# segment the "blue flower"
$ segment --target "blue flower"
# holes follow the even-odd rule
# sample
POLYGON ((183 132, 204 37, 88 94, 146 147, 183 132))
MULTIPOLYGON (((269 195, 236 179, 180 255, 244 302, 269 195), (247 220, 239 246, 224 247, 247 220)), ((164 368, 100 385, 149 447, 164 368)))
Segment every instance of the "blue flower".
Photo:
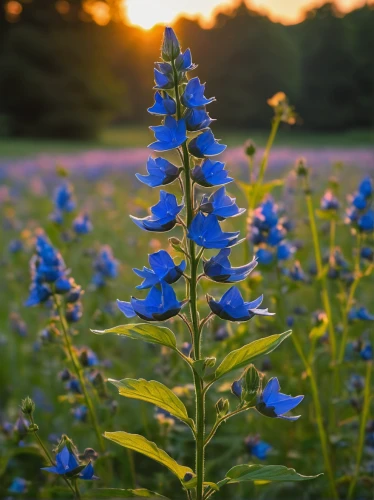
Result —
POLYGON ((66 383, 66 389, 71 392, 75 394, 82 394, 82 392, 79 380, 75 378, 70 378, 68 381, 67 385, 66 383))
POLYGON ((281 241, 285 238, 286 234, 286 230, 279 224, 276 226, 271 227, 267 235, 266 242, 267 244, 271 246, 275 246, 279 245, 281 241))
POLYGON ((233 382, 231 386, 231 390, 232 394, 236 396, 239 399, 241 399, 241 397, 243 390, 242 384, 240 380, 237 380, 233 382))
POLYGON ((356 209, 360 210, 364 210, 367 206, 367 201, 365 197, 365 196, 360 193, 358 193, 353 197, 352 204, 356 209))
POLYGON ((248 276, 257 265, 257 260, 254 260, 248 264, 240 267, 232 267, 228 257, 230 256, 231 250, 227 248, 223 248, 216 256, 213 256, 209 261, 205 260, 203 262, 204 274, 213 281, 225 283, 233 283, 241 281, 247 278, 248 276))
POLYGON ((366 342, 363 346, 360 351, 360 357, 365 361, 369 361, 373 359, 373 350, 372 345, 370 342, 366 342))
POLYGON ((357 223, 360 230, 364 232, 373 232, 374 230, 374 211, 373 209, 369 209, 358 219, 357 223))
POLYGON ((307 277, 304 272, 301 266, 300 262, 296 261, 292 267, 288 270, 284 270, 284 274, 288 275, 293 281, 300 281, 304 282, 307 281, 307 277))
POLYGON ((188 109, 184 116, 186 123, 186 127, 188 131, 199 131, 209 127, 214 120, 209 116, 204 107, 196 108, 188 109))
POLYGON ((168 284, 162 281, 159 286, 152 287, 145 300, 142 300, 132 297, 130 302, 128 302, 117 300, 118 308, 124 313, 126 317, 130 318, 136 315, 140 318, 147 321, 164 321, 178 314, 187 301, 178 301, 175 293, 172 287, 168 284))
POLYGON ((303 400, 304 396, 293 397, 280 393, 280 385, 278 379, 275 377, 270 379, 265 388, 258 398, 256 408, 263 415, 273 418, 280 418, 292 421, 296 421, 301 416, 289 416, 285 414, 293 409, 303 400))
POLYGON ((280 243, 277 248, 277 256, 278 260, 288 260, 293 254, 295 250, 295 249, 289 242, 283 241, 285 242, 280 243))
POLYGON ((56 454, 55 461, 56 459, 56 465, 49 467, 43 468, 41 469, 55 474, 62 475, 69 475, 70 477, 75 475, 74 472, 78 473, 80 469, 78 460, 74 453, 73 454, 66 445, 60 452, 56 454))
POLYGON ((192 108, 204 106, 209 104, 215 100, 215 98, 211 98, 207 99, 204 95, 205 88, 205 84, 201 84, 198 77, 195 77, 188 81, 185 90, 181 98, 182 104, 188 108, 192 108))
POLYGON ((55 189, 54 200, 55 206, 58 211, 63 212, 72 212, 75 208, 76 204, 73 198, 73 187, 68 183, 63 183, 55 189))
POLYGON ((213 161, 209 159, 205 159, 201 165, 197 165, 191 172, 191 176, 194 181, 200 185, 206 187, 212 187, 227 184, 233 181, 233 178, 228 176, 228 172, 224 170, 225 164, 221 162, 217 161, 213 162, 213 161))
POLYGON ((22 241, 18 239, 13 239, 15 240, 11 240, 8 246, 8 251, 13 254, 15 254, 21 252, 24 248, 22 241))
POLYGON ((219 301, 215 301, 213 297, 207 296, 209 306, 213 313, 220 317, 222 319, 237 322, 248 321, 256 315, 269 316, 275 313, 268 313, 268 309, 257 309, 264 299, 262 295, 252 302, 245 302, 238 288, 234 286, 227 291, 225 293, 219 301))
POLYGON ((169 184, 178 178, 181 171, 181 169, 177 167, 164 158, 159 157, 154 159, 150 156, 147 161, 147 170, 149 175, 147 176, 139 174, 136 174, 137 179, 141 182, 151 187, 157 187, 163 185, 169 184))
POLYGON ((27 492, 27 490, 28 482, 24 479, 19 477, 15 477, 17 478, 14 478, 10 486, 7 491, 8 493, 23 494, 27 492))
POLYGON ((328 210, 334 211, 338 210, 340 206, 339 200, 337 198, 333 193, 331 190, 327 190, 324 194, 321 200, 320 205, 321 209, 323 210, 330 211, 328 210))
POLYGON ((73 229, 76 234, 87 234, 93 230, 93 226, 89 216, 87 215, 89 214, 83 214, 77 217, 76 217, 74 221, 73 222, 73 229))
POLYGON ((361 250, 360 255, 362 259, 367 260, 370 262, 373 262, 374 258, 374 252, 371 248, 367 247, 363 247, 361 250))
POLYGON ((363 307, 355 308, 357 307, 352 307, 348 313, 348 319, 351 321, 357 320, 366 321, 374 321, 374 315, 369 312, 367 308, 363 307))
POLYGON ((98 477, 94 475, 94 470, 93 466, 91 462, 89 462, 84 469, 80 472, 79 477, 80 479, 85 480, 95 480, 99 479, 98 477))
POLYGON ((156 84, 154 89, 162 89, 160 90, 170 89, 174 88, 174 81, 171 64, 163 63, 165 64, 159 63, 158 66, 159 69, 154 68, 154 79, 156 84), (167 65, 170 67, 170 71, 165 71, 167 65))
POLYGON ((52 296, 52 292, 49 286, 45 284, 36 281, 31 284, 29 296, 24 304, 27 307, 31 307, 45 302, 52 296))
POLYGON ((149 288, 163 281, 169 284, 172 284, 179 280, 186 268, 186 262, 184 259, 179 265, 175 265, 173 260, 166 250, 160 250, 159 252, 149 255, 149 261, 151 269, 143 267, 144 270, 134 269, 134 272, 139 276, 144 279, 143 283, 136 288, 141 289, 149 288))
POLYGON ((188 145, 189 152, 194 156, 198 158, 202 158, 206 157, 213 156, 220 154, 226 149, 226 145, 220 144, 218 143, 210 129, 207 130, 190 141, 188 145))
POLYGON ((144 218, 139 218, 132 216, 130 216, 137 226, 144 230, 159 232, 165 232, 170 230, 176 225, 176 217, 183 208, 183 204, 178 205, 175 195, 166 192, 161 190, 160 193, 160 201, 150 209, 152 214, 144 218))
POLYGON ((86 406, 84 405, 80 405, 72 409, 72 413, 74 417, 77 421, 84 422, 87 420, 88 410, 86 406))
POLYGON ((186 129, 186 122, 182 119, 177 121, 174 117, 170 116, 166 116, 165 120, 163 125, 155 126, 151 126, 150 129, 154 132, 155 138, 158 140, 147 146, 151 149, 155 151, 166 151, 174 149, 178 147, 182 144, 187 140, 186 129))
POLYGON ((173 98, 172 98, 165 92, 163 96, 160 92, 155 92, 155 102, 153 106, 147 109, 150 114, 159 115, 174 115, 176 112, 176 103, 173 98))
POLYGON ((254 456, 260 460, 265 460, 268 456, 268 452, 272 449, 271 445, 264 441, 260 440, 258 436, 249 436, 245 439, 245 443, 248 453, 254 456))
POLYGON ((372 196, 373 192, 373 186, 372 181, 370 177, 365 177, 361 182, 359 186, 359 193, 365 197, 366 198, 368 198, 372 196))
POLYGON ((68 323, 73 323, 77 322, 81 319, 83 314, 82 305, 80 302, 77 302, 73 304, 67 304, 65 312, 65 317, 68 323))
POLYGON ((188 231, 187 237, 193 241, 198 245, 210 249, 219 249, 233 246, 244 240, 238 241, 239 232, 223 232, 216 216, 212 214, 205 216, 200 212, 194 217, 188 231))
POLYGON ((112 250, 109 245, 104 245, 101 249, 99 253, 94 261, 93 266, 95 273, 92 280, 96 286, 101 287, 105 285, 107 279, 113 279, 117 277, 119 264, 117 260, 114 258, 112 250))
POLYGON ((261 231, 269 231, 273 227, 277 225, 279 219, 277 211, 277 206, 271 197, 270 197, 260 205, 255 211, 253 224, 261 231))
POLYGON ((200 206, 200 210, 205 213, 215 215, 219 220, 223 220, 230 217, 234 217, 240 215, 245 212, 244 208, 239 209, 239 208, 235 202, 237 200, 227 195, 225 187, 222 187, 216 191, 209 197, 206 195, 202 198, 200 206))
POLYGON ((190 49, 188 47, 185 52, 181 54, 176 58, 175 63, 176 70, 183 73, 185 72, 194 70, 197 66, 192 61, 192 57, 190 49))
POLYGON ((268 265, 272 263, 274 259, 274 253, 271 251, 265 248, 259 248, 259 249, 256 253, 256 258, 259 264, 266 265, 268 265))

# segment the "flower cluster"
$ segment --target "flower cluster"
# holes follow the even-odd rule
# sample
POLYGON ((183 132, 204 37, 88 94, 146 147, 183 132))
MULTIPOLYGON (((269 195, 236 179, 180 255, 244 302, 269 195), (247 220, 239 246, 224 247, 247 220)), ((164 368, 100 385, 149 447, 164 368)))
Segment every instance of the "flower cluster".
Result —
POLYGON ((36 237, 36 242, 35 247, 36 253, 31 259, 30 264, 32 284, 31 282, 29 297, 24 304, 29 307, 48 302, 53 295, 64 295, 66 303, 66 318, 69 323, 73 323, 79 321, 82 315, 82 305, 80 300, 83 292, 81 287, 75 283, 74 279, 68 276, 68 270, 62 257, 59 251, 55 249, 46 236, 42 231, 38 231, 36 237))
POLYGON ((256 249, 256 258, 260 264, 269 265, 275 262, 280 262, 289 260, 292 256, 295 250, 294 246, 286 239, 290 228, 290 223, 288 219, 280 216, 278 207, 272 198, 268 197, 255 209, 252 222, 251 233, 251 240, 256 249))
POLYGON ((108 244, 101 247, 93 262, 94 274, 92 280, 93 285, 99 288, 104 287, 108 279, 112 279, 116 278, 118 274, 119 264, 118 260, 115 259, 111 248, 108 244))
POLYGON ((361 182, 356 193, 349 197, 350 206, 347 210, 347 221, 363 233, 372 233, 374 230, 374 209, 372 208, 373 190, 373 184, 371 178, 365 177, 361 182))

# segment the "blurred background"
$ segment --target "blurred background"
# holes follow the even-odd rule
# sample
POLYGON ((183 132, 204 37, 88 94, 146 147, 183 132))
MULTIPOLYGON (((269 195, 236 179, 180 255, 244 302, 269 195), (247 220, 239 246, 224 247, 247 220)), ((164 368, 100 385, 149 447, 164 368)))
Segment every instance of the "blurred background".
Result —
POLYGON ((158 57, 162 28, 158 23, 172 22, 184 47, 191 48, 202 81, 208 81, 207 94, 217 96, 217 102, 212 105, 211 116, 220 118, 218 129, 230 129, 239 144, 244 133, 268 128, 272 112, 265 101, 277 91, 284 91, 299 114, 297 133, 305 138, 312 132, 316 138, 328 134, 333 144, 338 132, 341 142, 366 143, 374 138, 370 133, 374 119, 374 13, 373 4, 350 0, 311 6, 307 0, 258 0, 251 2, 208 0, 23 0, 3 0, 0 17, 0 156, 26 154, 34 149, 47 148, 49 144, 9 140, 9 138, 41 138, 95 141, 103 146, 114 147, 147 145, 147 109, 152 103, 151 89, 153 84, 152 64, 158 57))

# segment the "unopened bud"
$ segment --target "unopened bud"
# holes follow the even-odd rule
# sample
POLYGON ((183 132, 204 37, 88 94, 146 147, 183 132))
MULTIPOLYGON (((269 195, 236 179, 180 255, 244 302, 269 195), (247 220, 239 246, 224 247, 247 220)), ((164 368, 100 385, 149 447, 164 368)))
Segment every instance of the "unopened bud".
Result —
POLYGON ((243 400, 249 403, 256 395, 261 386, 261 382, 259 374, 257 370, 254 365, 250 365, 247 370, 246 370, 242 379, 243 392, 242 396, 243 400))
POLYGON ((176 59, 179 55, 181 50, 179 42, 174 31, 171 27, 166 27, 164 32, 164 36, 162 46, 162 58, 166 61, 171 61, 176 59))
POLYGON ((247 156, 252 157, 255 155, 256 151, 256 147, 252 140, 248 140, 245 144, 244 149, 245 153, 247 156))
POLYGON ((24 415, 32 415, 35 409, 35 404, 31 398, 30 397, 26 397, 21 403, 21 410, 24 415))
POLYGON ((215 405, 217 416, 217 418, 221 418, 225 416, 226 416, 229 411, 229 403, 228 399, 226 399, 220 398, 215 405))

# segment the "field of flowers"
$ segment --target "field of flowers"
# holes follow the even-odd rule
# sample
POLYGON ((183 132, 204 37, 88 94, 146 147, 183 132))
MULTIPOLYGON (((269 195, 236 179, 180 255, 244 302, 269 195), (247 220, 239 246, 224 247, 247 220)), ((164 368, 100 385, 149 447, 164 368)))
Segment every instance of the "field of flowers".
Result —
POLYGON ((272 147, 279 127, 294 122, 295 113, 282 92, 268 100, 274 111, 268 142, 259 148, 252 141, 228 151, 210 132, 211 119, 205 108, 210 103, 198 78, 185 76, 194 69, 189 51, 181 52, 173 32, 166 31, 161 63, 157 65, 155 103, 150 109, 155 140, 151 145, 152 157, 145 148, 57 155, 52 154, 0 161, 1 258, 2 284, 0 291, 0 430, 0 498, 82 498, 257 499, 372 499, 374 494, 373 333, 373 236, 374 224, 372 171, 374 156, 372 148, 350 149, 272 147))

